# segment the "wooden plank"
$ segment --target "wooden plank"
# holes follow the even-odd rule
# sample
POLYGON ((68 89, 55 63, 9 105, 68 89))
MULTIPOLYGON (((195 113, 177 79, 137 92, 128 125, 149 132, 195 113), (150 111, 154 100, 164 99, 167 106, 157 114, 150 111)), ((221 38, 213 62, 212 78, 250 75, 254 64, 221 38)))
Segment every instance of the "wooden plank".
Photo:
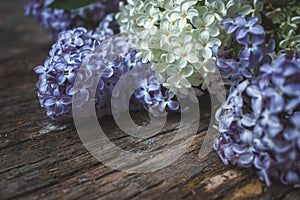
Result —
MULTIPOLYGON (((111 169, 97 161, 84 147, 77 133, 73 123, 62 124, 54 123, 45 116, 45 111, 39 107, 36 97, 35 84, 37 77, 33 71, 33 66, 43 63, 51 44, 47 36, 47 32, 37 26, 29 19, 22 16, 24 1, 15 0, 1 2, 0 19, 0 67, 0 158, 0 199, 184 199, 299 199, 300 191, 291 187, 283 186, 276 181, 270 188, 265 188, 260 182, 253 169, 240 169, 230 166, 224 166, 216 154, 212 151, 204 160, 197 157, 208 123, 208 119, 201 121, 198 134, 192 145, 182 157, 172 165, 152 173, 140 174, 130 174, 111 169)), ((102 118, 101 124, 109 138, 117 145, 127 150, 136 151, 151 147, 159 143, 168 142, 173 136, 173 132, 178 126, 178 116, 174 116, 169 122, 163 133, 148 140, 138 141, 119 132, 111 117, 102 118)), ((138 112, 139 122, 146 121, 146 118, 141 118, 138 112)))

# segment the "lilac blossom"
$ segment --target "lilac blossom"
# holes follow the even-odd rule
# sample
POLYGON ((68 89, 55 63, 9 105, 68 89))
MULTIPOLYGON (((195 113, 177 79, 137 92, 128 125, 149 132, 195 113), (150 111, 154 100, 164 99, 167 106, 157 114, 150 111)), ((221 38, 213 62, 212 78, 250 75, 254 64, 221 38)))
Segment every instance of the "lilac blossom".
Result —
MULTIPOLYGON (((44 64, 35 68, 35 72, 39 75, 39 80, 37 84, 38 92, 38 96, 41 106, 45 108, 48 116, 55 120, 63 120, 72 118, 71 101, 72 97, 76 94, 78 98, 76 103, 77 107, 82 105, 91 98, 90 90, 97 80, 97 88, 95 92, 95 104, 98 117, 112 114, 111 107, 117 105, 111 105, 111 97, 115 86, 122 76, 130 70, 134 69, 138 69, 138 73, 132 73, 131 83, 124 85, 124 90, 128 89, 134 81, 138 81, 138 87, 135 92, 131 105, 137 109, 145 109, 151 112, 156 112, 151 108, 160 105, 159 115, 167 112, 168 109, 173 110, 178 110, 179 106, 174 95, 170 94, 163 86, 156 73, 152 71, 149 64, 143 64, 141 60, 136 57, 136 51, 132 51, 120 56, 110 53, 107 54, 102 52, 102 42, 113 36, 114 32, 109 25, 113 23, 113 15, 108 15, 99 25, 95 31, 88 30, 80 27, 59 33, 57 42, 53 45, 44 64), (145 79, 139 80, 140 73, 150 74, 145 79), (141 67, 145 65, 149 65, 146 71, 141 67), (155 94, 159 92, 162 94, 160 98, 155 94), (80 71, 84 64, 85 70, 80 71), (75 77, 77 81, 75 85, 75 77)), ((122 111, 127 107, 126 102, 122 100, 122 91, 119 91, 120 97, 120 103, 116 109, 122 111)))
POLYGON ((218 46, 213 46, 212 49, 213 54, 217 59, 216 65, 220 70, 222 76, 225 82, 229 82, 231 85, 235 85, 247 79, 252 79, 257 73, 260 66, 265 63, 270 63, 271 61, 270 53, 274 52, 275 47, 273 39, 267 43, 265 40, 265 35, 263 27, 257 24, 258 20, 257 18, 251 17, 247 20, 244 15, 238 15, 233 19, 226 19, 221 22, 226 28, 226 33, 232 35, 233 39, 236 43, 234 44, 234 48, 238 49, 237 57, 225 58, 232 53, 232 50, 227 50, 223 52, 219 52, 218 46))
POLYGON ((54 0, 29 0, 25 7, 25 14, 31 16, 41 25, 45 28, 50 30, 54 38, 56 38, 58 32, 64 31, 76 27, 83 26, 89 29, 93 29, 96 28, 100 21, 109 13, 118 11, 118 6, 119 0, 100 0, 94 3, 84 7, 72 10, 54 9, 46 7, 51 4, 54 0))
POLYGON ((246 20, 244 15, 237 15, 232 19, 228 18, 223 20, 221 23, 221 24, 225 26, 227 35, 228 34, 231 34, 235 32, 236 34, 236 38, 238 42, 242 42, 243 40, 248 39, 250 33, 257 36, 262 36, 264 35, 264 31, 263 27, 257 24, 259 20, 255 17, 251 17, 247 20, 246 20))
POLYGON ((215 142, 214 147, 224 164, 231 164, 243 167, 256 167, 259 177, 269 186, 274 178, 280 179, 283 184, 293 185, 296 187, 300 187, 300 168, 298 163, 300 162, 300 156, 299 152, 300 148, 300 110, 299 103, 300 85, 300 61, 288 54, 277 59, 271 64, 265 64, 260 69, 260 74, 252 80, 242 82, 231 90, 227 100, 217 112, 216 117, 219 122, 220 137, 215 142))
POLYGON ((156 107, 156 105, 161 112, 162 112, 167 108, 169 108, 171 110, 178 110, 179 108, 179 103, 174 99, 175 95, 173 94, 168 90, 166 90, 164 96, 161 90, 160 92, 159 89, 157 92, 156 90, 154 94, 155 104, 152 106, 156 107))
POLYGON ((172 94, 170 90, 164 87, 158 76, 158 74, 154 72, 150 72, 150 75, 139 83, 140 87, 135 91, 134 97, 143 105, 146 110, 155 116, 162 116, 166 115, 168 111, 178 111, 180 106, 174 94, 172 94))
MULTIPOLYGON (((77 28, 61 32, 58 36, 57 42, 53 44, 52 48, 49 53, 49 57, 45 61, 43 66, 36 66, 35 71, 39 76, 39 80, 37 84, 38 92, 38 96, 41 106, 47 110, 47 115, 53 119, 58 120, 69 119, 72 117, 71 106, 71 98, 75 93, 79 93, 83 99, 88 98, 88 94, 85 88, 89 88, 92 84, 91 79, 83 79, 81 82, 83 86, 75 88, 74 85, 75 77, 79 78, 81 77, 77 77, 79 69, 81 68, 83 62, 91 53, 102 41, 93 39, 96 37, 99 38, 110 38, 113 34, 112 28, 107 27, 107 31, 102 29, 101 32, 97 31, 89 31, 84 28, 77 28)), ((102 26, 102 24, 112 22, 111 15, 108 15, 99 26, 102 26)), ((103 91, 104 83, 99 85, 98 89, 103 91)), ((111 77, 112 72, 103 74, 109 74, 111 77)))

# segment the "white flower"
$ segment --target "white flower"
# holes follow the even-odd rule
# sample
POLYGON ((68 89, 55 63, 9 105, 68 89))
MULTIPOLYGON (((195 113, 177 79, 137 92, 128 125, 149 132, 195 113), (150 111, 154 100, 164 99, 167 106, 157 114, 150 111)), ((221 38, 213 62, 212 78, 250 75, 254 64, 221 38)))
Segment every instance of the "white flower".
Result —
POLYGON ((186 66, 188 62, 190 63, 194 63, 198 62, 198 58, 195 51, 193 47, 193 43, 192 41, 193 37, 191 33, 184 33, 179 36, 180 37, 174 36, 170 37, 170 39, 169 41, 171 46, 172 46, 174 54, 181 64, 182 68, 186 66))
POLYGON ((177 3, 172 0, 164 0, 164 7, 166 10, 170 10, 173 9, 174 5, 177 5, 175 4, 177 3))
POLYGON ((193 9, 193 5, 194 5, 198 2, 196 1, 183 1, 182 3, 173 10, 173 12, 170 12, 169 17, 170 15, 170 19, 174 21, 178 21, 178 26, 179 28, 183 28, 185 27, 187 23, 187 19, 192 20, 192 19, 194 16, 198 16, 198 11, 195 9, 193 9))
POLYGON ((164 87, 169 88, 172 92, 176 94, 177 92, 178 91, 182 93, 183 94, 187 94, 187 88, 189 88, 191 87, 191 83, 186 79, 189 77, 193 74, 194 70, 192 66, 188 65, 187 66, 183 68, 179 67, 179 65, 171 65, 167 68, 166 72, 169 77, 163 85, 164 87))
POLYGON ((188 76, 188 81, 192 84, 190 85, 197 86, 198 86, 204 82, 204 78, 200 73, 195 70, 194 70, 193 74, 189 77, 188 76))
POLYGON ((136 15, 136 22, 139 26, 143 26, 144 28, 149 29, 153 27, 156 22, 160 19, 161 14, 159 9, 154 7, 151 3, 145 5, 145 13, 140 13, 136 15))
POLYGON ((125 33, 134 38, 138 38, 136 46, 138 53, 137 55, 142 58, 143 62, 151 62, 152 66, 151 69, 156 71, 166 87, 170 88, 173 93, 186 93, 188 88, 192 86, 198 86, 204 82, 205 74, 214 73, 212 62, 215 62, 212 57, 211 47, 214 45, 222 46, 221 41, 225 41, 228 37, 222 29, 220 22, 225 18, 232 17, 238 12, 253 14, 251 3, 257 6, 259 0, 162 0, 126 0, 127 4, 120 3, 121 10, 116 16, 120 26, 121 33, 125 33))
POLYGON ((138 12, 142 7, 143 9, 144 5, 142 1, 128 0, 127 1, 128 4, 126 5, 125 6, 123 2, 120 2, 119 6, 120 8, 120 12, 116 14, 116 18, 122 25, 121 27, 120 25, 121 32, 126 32, 128 31, 133 32, 134 27, 136 27, 136 17, 135 19, 136 12, 138 12))
POLYGON ((211 0, 210 2, 212 6, 214 6, 219 13, 221 13, 222 16, 225 16, 226 14, 226 10, 227 12, 225 5, 224 0, 211 0))
POLYGON ((146 0, 145 3, 145 4, 150 3, 155 7, 160 7, 164 5, 164 0, 146 0))
POLYGON ((212 57, 212 53, 211 49, 213 45, 217 45, 219 46, 221 45, 221 41, 219 39, 215 38, 210 38, 209 33, 206 31, 202 31, 204 32, 196 33, 196 41, 198 41, 198 42, 195 46, 196 49, 198 49, 200 54, 203 58, 208 59, 212 57))
POLYGON ((215 18, 214 14, 208 13, 207 13, 202 17, 201 18, 198 16, 193 17, 192 22, 192 24, 196 27, 201 31, 208 31, 210 35, 210 36, 214 37, 218 36, 220 32, 219 31, 218 27, 216 26, 214 22, 215 22, 215 18))
POLYGON ((152 51, 149 49, 142 49, 144 50, 140 50, 136 55, 137 58, 142 58, 142 62, 145 63, 146 63, 152 60, 154 56, 152 51))

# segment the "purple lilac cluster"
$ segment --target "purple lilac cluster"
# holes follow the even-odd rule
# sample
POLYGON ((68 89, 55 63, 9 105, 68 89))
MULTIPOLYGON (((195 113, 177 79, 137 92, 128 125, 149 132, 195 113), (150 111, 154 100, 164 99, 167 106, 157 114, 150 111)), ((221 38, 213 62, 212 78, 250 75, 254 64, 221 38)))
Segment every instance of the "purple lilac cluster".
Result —
MULTIPOLYGON (((105 115, 112 115, 112 108, 117 115, 129 109, 134 110, 145 110, 157 117, 166 115, 170 110, 175 111, 179 109, 179 104, 174 94, 171 94, 170 91, 162 86, 162 82, 159 78, 158 74, 151 69, 151 63, 143 63, 141 59, 136 57, 137 52, 134 50, 118 57, 113 63, 119 63, 119 66, 115 68, 112 76, 103 78, 105 84, 106 98, 100 99, 99 103, 103 104, 106 109, 105 115), (116 84, 122 79, 125 74, 130 77, 126 80, 126 84, 122 84, 117 88, 115 88, 116 84), (128 102, 126 99, 127 94, 131 94, 131 89, 136 87, 128 106, 128 102), (118 103, 111 104, 112 95, 115 95, 118 103)), ((99 54, 99 50, 95 50, 92 55, 100 55, 99 54)), ((96 56, 95 61, 102 59, 96 56)), ((97 115, 100 117, 104 115, 97 115)), ((114 53, 110 54, 114 56, 114 53)))
POLYGON ((258 25, 258 18, 252 17, 246 19, 244 15, 238 15, 233 19, 229 18, 224 20, 220 23, 225 27, 226 34, 232 35, 233 48, 239 52, 234 52, 231 50, 227 50, 223 52, 219 53, 217 45, 213 47, 213 53, 217 59, 216 65, 220 70, 221 74, 225 81, 229 81, 231 85, 235 85, 246 79, 250 79, 257 75, 258 70, 259 66, 263 63, 270 63, 271 59, 268 54, 274 51, 275 47, 275 44, 273 40, 270 40, 269 43, 266 43, 265 38, 265 34, 264 30, 262 26, 258 25), (232 54, 237 53, 236 59, 232 54), (228 59, 225 57, 231 57, 228 59))
MULTIPOLYGON (((98 117, 111 114, 111 95, 116 84, 125 73, 132 69, 136 69, 140 68, 144 65, 140 59, 136 58, 136 51, 132 51, 122 56, 117 56, 113 54, 101 55, 101 48, 102 42, 110 38, 114 35, 114 30, 109 26, 113 24, 114 15, 110 14, 101 22, 95 31, 90 31, 83 28, 77 28, 61 32, 58 36, 58 41, 54 43, 44 64, 35 68, 35 72, 39 74, 39 80, 37 84, 38 92, 38 96, 41 106, 47 110, 47 115, 55 120, 62 120, 72 118, 72 95, 79 95, 77 99, 76 105, 79 106, 89 99, 89 90, 93 85, 95 80, 98 81, 95 96, 95 104, 98 117), (83 73, 79 73, 84 64, 85 66, 83 73), (75 86, 75 78, 80 84, 75 86), (104 72, 99 68, 105 66, 104 72), (97 78, 101 72, 101 77, 99 81, 97 78)), ((155 115, 160 115, 166 113, 167 109, 176 110, 179 108, 179 104, 174 99, 176 98, 169 91, 162 87, 157 75, 151 69, 149 65, 147 70, 142 69, 132 77, 132 81, 139 81, 139 86, 134 94, 133 103, 133 107, 138 109, 145 108, 155 115), (140 73, 148 73, 147 79, 139 80, 140 73)), ((122 111, 125 101, 119 103, 117 109, 122 111)), ((126 87, 129 88, 130 82, 126 87)))
MULTIPOLYGON (((162 86, 163 83, 160 79, 157 73, 151 69, 151 63, 143 63, 142 60, 136 57, 137 52, 134 50, 120 57, 123 66, 122 68, 122 73, 120 73, 116 79, 116 83, 121 79, 123 75, 129 72, 127 75, 130 77, 126 83, 119 87, 119 91, 116 92, 119 103, 115 105, 110 105, 110 101, 108 105, 114 107, 112 108, 118 112, 122 112, 129 108, 133 110, 140 110, 144 109, 153 115, 157 117, 166 115, 170 111, 175 111, 179 110, 179 104, 174 94, 172 94, 169 90, 162 86), (131 99, 129 106, 125 99, 126 94, 130 94, 130 88, 136 88, 131 99)), ((111 88, 110 93, 111 95, 114 88, 111 88)), ((109 96, 109 101, 111 98, 109 96)))
POLYGON ((47 29, 52 30, 52 35, 55 39, 58 33, 61 31, 76 27, 83 26, 88 29, 94 29, 98 24, 108 13, 112 13, 118 11, 118 6, 119 0, 99 0, 99 1, 84 7, 72 10, 54 9, 46 7, 51 4, 54 0, 30 0, 25 7, 25 14, 34 17, 37 22, 47 29))
MULTIPOLYGON (((62 119, 68 119, 72 117, 71 106, 71 99, 73 94, 76 93, 76 89, 73 87, 76 76, 83 62, 91 53, 103 40, 112 36, 114 32, 109 26, 113 20, 114 15, 108 15, 99 25, 96 31, 89 31, 81 27, 61 32, 58 36, 57 42, 53 44, 52 48, 49 53, 49 57, 45 60, 44 65, 38 66, 35 68, 35 72, 39 74, 39 80, 37 84, 39 101, 42 107, 46 108, 48 116, 55 120, 62 119)), ((113 71, 109 67, 102 77, 108 77, 112 76, 113 71)), ((102 81, 99 85, 99 90, 104 90, 104 82, 102 81)), ((91 84, 88 80, 83 80, 84 84, 88 85, 91 84)))
POLYGON ((260 75, 252 80, 246 80, 240 83, 236 87, 232 87, 227 100, 217 112, 216 117, 219 123, 220 138, 215 141, 214 147, 224 164, 231 164, 243 167, 249 167, 254 166, 258 171, 259 176, 269 186, 271 183, 271 178, 279 178, 283 184, 291 184, 297 187, 300 187, 300 83, 300 60, 295 56, 300 54, 290 52, 285 56, 280 57, 271 64, 267 63, 260 67, 260 75))
POLYGON ((136 91, 134 95, 137 100, 142 104, 147 111, 155 116, 163 116, 167 114, 166 110, 170 110, 175 111, 179 109, 179 104, 174 94, 170 92, 171 91, 162 86, 162 83, 159 78, 157 74, 149 68, 149 70, 151 74, 148 78, 142 79, 139 84, 140 86, 136 91))

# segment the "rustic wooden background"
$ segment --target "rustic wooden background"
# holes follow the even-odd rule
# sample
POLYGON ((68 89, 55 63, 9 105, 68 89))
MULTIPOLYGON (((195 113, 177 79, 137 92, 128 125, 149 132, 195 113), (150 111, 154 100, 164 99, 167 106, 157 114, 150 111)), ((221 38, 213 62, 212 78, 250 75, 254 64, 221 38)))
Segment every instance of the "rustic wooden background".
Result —
MULTIPOLYGON (((0 199, 186 199, 284 199, 288 200, 300 198, 300 190, 285 186, 275 181, 269 189, 260 182, 253 169, 240 169, 230 166, 224 166, 215 153, 211 152, 206 158, 201 160, 197 155, 208 123, 207 119, 202 120, 197 138, 186 154, 179 159, 176 163, 166 168, 153 173, 141 174, 130 174, 110 169, 102 164, 89 154, 82 144, 72 123, 62 124, 54 123, 45 116, 45 111, 39 107, 36 97, 35 85, 37 78, 33 71, 33 67, 43 63, 51 44, 47 32, 38 26, 29 18, 23 16, 24 0, 1 1, 0 12, 0 133, 0 199)), ((150 140, 144 140, 138 144, 125 135, 121 135, 110 117, 102 118, 101 123, 111 140, 125 149, 135 151, 142 150, 141 146, 150 145, 158 141, 165 142, 179 124, 175 118, 170 120, 163 134, 159 134, 150 140)), ((143 122, 143 117, 138 122, 143 122)))

